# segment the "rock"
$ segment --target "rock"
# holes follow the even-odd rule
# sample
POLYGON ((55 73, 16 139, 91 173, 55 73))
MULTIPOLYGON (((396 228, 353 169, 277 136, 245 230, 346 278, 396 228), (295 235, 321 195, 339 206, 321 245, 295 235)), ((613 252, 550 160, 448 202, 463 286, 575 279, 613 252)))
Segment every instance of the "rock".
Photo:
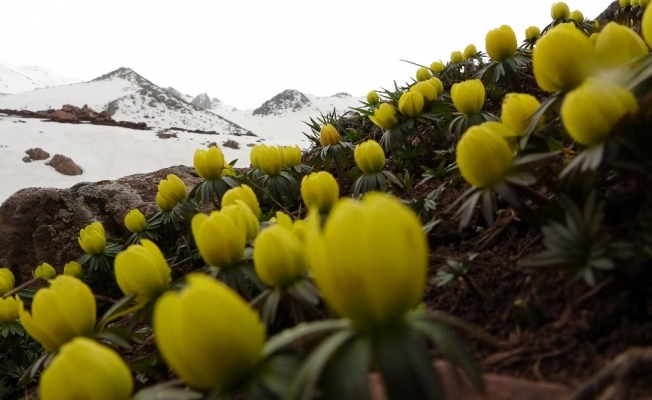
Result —
POLYGON ((71 159, 67 157, 62 155, 57 154, 51 159, 50 165, 55 168, 56 171, 62 174, 71 176, 80 175, 83 173, 82 169, 71 159))
POLYGON ((234 149, 238 149, 240 148, 240 144, 233 140, 229 139, 224 142, 221 144, 225 147, 231 148, 234 149))
POLYGON ((50 114, 50 119, 55 122, 66 123, 79 123, 79 119, 78 118, 75 114, 61 110, 57 110, 50 114))
POLYGON ((172 138, 176 138, 178 137, 176 133, 169 133, 161 131, 160 130, 157 134, 157 137, 164 139, 172 138))
POLYGON ((133 175, 113 181, 104 181, 92 183, 84 182, 67 189, 39 188, 27 188, 19 191, 7 199, 0 207, 0 265, 10 267, 16 276, 17 285, 31 278, 31 271, 42 262, 49 262, 61 273, 64 264, 83 255, 77 240, 80 229, 95 221, 102 222, 108 238, 127 238, 130 234, 124 226, 124 216, 135 207, 147 216, 157 210, 155 198, 160 180, 165 179, 168 174, 177 174, 190 189, 202 181, 192 167, 176 166, 149 173, 133 175))
POLYGON ((32 161, 32 159, 28 156, 26 156, 22 158, 22 161, 26 163, 28 163, 32 161))
POLYGON ((50 157, 49 153, 45 151, 40 148, 33 148, 26 151, 30 159, 35 161, 48 159, 50 157))

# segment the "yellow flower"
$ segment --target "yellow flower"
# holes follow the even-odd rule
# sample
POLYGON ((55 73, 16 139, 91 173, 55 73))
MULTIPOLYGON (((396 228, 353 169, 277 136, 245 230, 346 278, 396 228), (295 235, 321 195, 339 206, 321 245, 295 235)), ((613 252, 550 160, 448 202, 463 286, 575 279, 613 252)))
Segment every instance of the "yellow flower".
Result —
POLYGON ((453 51, 452 53, 451 51, 450 59, 452 64, 456 64, 460 63, 464 61, 464 57, 461 51, 453 51))
POLYGON ((274 225, 262 231, 256 240, 255 244, 253 257, 255 270, 261 281, 269 286, 276 287, 285 287, 300 278, 306 275, 307 267, 305 250, 300 240, 290 231, 279 225, 274 225))
POLYGON ((377 92, 372 90, 367 94, 366 99, 368 104, 373 105, 377 104, 379 101, 379 97, 377 93, 377 92))
POLYGON ((53 279, 55 278, 57 274, 56 271, 53 266, 47 263, 43 263, 37 267, 36 268, 33 272, 33 276, 36 278, 53 279))
POLYGON ((424 101, 423 95, 419 92, 407 92, 402 94, 399 100, 399 111, 404 115, 408 117, 415 117, 419 115, 423 109, 424 101))
POLYGON ((425 67, 421 67, 417 70, 416 75, 416 77, 418 82, 424 81, 430 78, 431 74, 429 69, 425 67))
POLYGON ((621 25, 615 22, 610 22, 601 31, 595 42, 595 50, 601 65, 608 68, 614 68, 622 66, 631 60, 648 54, 648 49, 642 38, 632 29, 621 25))
POLYGON ((64 344, 79 336, 90 336, 93 332, 93 328, 96 321, 96 303, 91 289, 79 279, 65 275, 60 275, 50 281, 50 287, 42 288, 37 291, 32 301, 31 312, 26 311, 21 305, 19 309, 19 315, 23 326, 30 336, 40 343, 48 352, 55 352, 64 344))
POLYGON ((434 72, 435 73, 441 73, 445 68, 445 66, 443 62, 441 61, 435 61, 430 64, 430 70, 434 72))
POLYGON ((100 222, 94 222, 81 229, 78 239, 78 243, 84 252, 92 256, 101 254, 104 252, 106 245, 106 240, 104 228, 100 222))
POLYGON ((139 233, 145 230, 147 224, 144 215, 137 209, 133 209, 124 217, 124 223, 129 231, 135 233, 139 233))
POLYGON ((589 39, 593 46, 595 46, 600 35, 600 33, 598 32, 593 32, 589 37, 589 39))
POLYGON ((641 8, 645 8, 649 5, 650 1, 651 0, 639 0, 639 5, 641 8))
POLYGON ((63 274, 65 275, 72 276, 78 278, 80 278, 82 274, 82 269, 81 265, 77 262, 76 261, 72 261, 70 262, 69 262, 64 265, 63 274))
POLYGON ((228 267, 233 265, 242 260, 246 242, 246 232, 243 226, 239 226, 226 214, 218 211, 214 211, 209 215, 199 213, 194 216, 191 223, 192 232, 198 249, 205 262, 209 265, 219 267, 228 267))
POLYGON ((641 20, 641 32, 648 46, 652 48, 652 7, 646 7, 641 20))
POLYGON ((301 243, 305 244, 308 226, 308 225, 307 221, 303 220, 298 220, 293 223, 291 231, 300 241, 301 243))
POLYGON ((536 81, 540 88, 548 92, 569 91, 578 86, 596 70, 596 55, 594 47, 587 36, 573 26, 566 24, 560 24, 551 29, 538 40, 532 55, 533 70, 536 81))
POLYGON ((497 134, 504 139, 505 139, 509 146, 511 151, 514 152, 517 148, 517 139, 521 136, 518 135, 504 124, 505 123, 494 121, 486 121, 479 125, 481 127, 486 128, 497 134))
POLYGON ((458 166, 460 172, 467 182, 476 187, 491 187, 501 181, 511 166, 513 158, 513 154, 507 142, 503 138, 486 127, 482 127, 477 125, 469 128, 462 136, 457 146, 457 153, 456 157, 458 166))
POLYGON ((16 321, 19 315, 19 309, 22 303, 18 295, 13 296, 15 297, 10 297, 0 298, 0 324, 10 323, 16 321))
POLYGON ((374 332, 389 325, 400 324, 404 315, 422 299, 426 281, 428 253, 426 238, 418 218, 410 209, 394 197, 378 193, 369 193, 360 202, 349 199, 338 202, 326 222, 322 233, 314 220, 307 238, 307 253, 311 269, 316 283, 325 300, 335 312, 351 321, 357 329, 366 332, 374 332))
POLYGON ((259 163, 261 171, 265 174, 271 176, 275 176, 279 174, 283 166, 283 152, 278 147, 274 146, 264 146, 259 153, 259 163))
POLYGON ((612 82, 591 78, 565 97, 560 111, 563 124, 570 136, 577 142, 587 146, 597 145, 606 141, 612 129, 621 119, 638 111, 638 103, 633 93, 626 89, 612 82))
POLYGON ((90 339, 79 337, 66 344, 43 372, 39 384, 39 396, 41 400, 79 399, 92 400, 130 400, 133 389, 133 380, 131 371, 123 359, 113 350, 90 339))
POLYGON ((464 58, 466 59, 471 58, 477 55, 478 52, 475 45, 473 44, 468 44, 463 53, 464 58))
POLYGON ((207 150, 197 149, 194 155, 193 163, 196 171, 199 176, 206 180, 212 180, 221 178, 224 166, 224 156, 221 149, 216 146, 212 146, 207 150))
POLYGON ((570 13, 570 18, 579 24, 583 23, 584 19, 583 13, 582 12, 578 10, 574 10, 574 11, 570 13))
POLYGON ((156 198, 157 205, 161 210, 168 211, 172 210, 177 204, 180 201, 187 198, 187 189, 185 183, 180 178, 173 174, 168 174, 166 179, 161 180, 158 186, 158 192, 156 198))
MULTIPOLYGON (((529 94, 519 93, 509 93, 504 98, 502 104, 502 109, 501 118, 502 122, 518 136, 522 136, 529 124, 531 123, 533 115, 540 105, 540 102, 533 96, 529 94)), ((544 118, 541 118, 537 125, 537 129, 544 122, 544 118)))
POLYGON ((570 12, 569 8, 567 4, 563 2, 555 2, 551 7, 551 15, 552 19, 556 20, 559 19, 566 19, 570 17, 570 12))
POLYGON ((354 152, 354 157, 357 167, 364 173, 373 173, 382 171, 386 161, 384 152, 381 146, 375 140, 368 140, 361 143, 356 146, 354 152))
POLYGON ((444 91, 444 87, 442 82, 439 78, 435 77, 433 77, 427 81, 429 83, 435 87, 437 95, 437 97, 441 95, 444 91))
POLYGON ((396 109, 392 106, 387 103, 382 103, 379 107, 374 110, 374 115, 368 117, 372 122, 378 126, 384 129, 390 129, 394 127, 398 124, 398 119, 396 109))
POLYGON ((489 31, 486 36, 485 41, 486 50, 492 61, 501 62, 515 54, 517 50, 517 40, 514 31, 507 25, 503 25, 498 28, 489 31))
POLYGON ((619 0, 619 4, 622 8, 626 7, 630 5, 630 0, 619 0))
POLYGON ((137 303, 145 303, 155 298, 167 288, 171 278, 171 270, 161 251, 154 243, 144 238, 139 245, 131 245, 127 249, 116 256, 114 264, 116 281, 122 292, 126 295, 134 293, 137 295, 135 299, 137 303))
POLYGON ((4 267, 0 269, 0 296, 4 295, 13 289, 15 284, 15 279, 13 274, 9 268, 4 267))
POLYGON ((233 167, 225 160, 224 163, 223 169, 222 176, 225 176, 236 177, 237 175, 233 167))
POLYGON ((257 219, 259 218, 261 213, 261 209, 257 198, 253 190, 248 185, 244 184, 243 185, 229 189, 224 195, 221 201, 221 205, 222 207, 236 204, 238 200, 243 201, 251 210, 254 215, 257 219))
POLYGON ((631 0, 630 3, 630 4, 632 7, 636 6, 640 4, 639 0, 631 0))
POLYGON ((434 85, 430 83, 430 79, 422 82, 418 82, 411 87, 409 91, 412 92, 419 92, 427 100, 431 101, 436 99, 438 95, 437 90, 434 85))
POLYGON ((287 214, 281 211, 277 211, 275 215, 275 217, 271 218, 269 222, 273 222, 289 231, 291 231, 293 226, 292 218, 287 214))
POLYGON ((332 206, 336 203, 339 198, 339 187, 337 182, 331 174, 325 171, 321 171, 312 173, 303 177, 301 184, 301 193, 303 201, 308 209, 317 208, 321 214, 328 213, 332 206))
POLYGON ((451 89, 451 98, 456 109, 461 113, 465 115, 471 115, 479 113, 481 111, 484 104, 485 96, 485 88, 481 81, 477 79, 474 79, 454 84, 451 89))
POLYGON ((213 389, 220 391, 231 387, 246 380, 254 371, 257 364, 261 359, 265 337, 265 329, 257 313, 236 293, 222 283, 200 274, 192 274, 187 277, 187 285, 178 293, 166 292, 155 305, 153 323, 156 343, 163 357, 172 370, 189 386, 206 391, 213 389))
POLYGON ((526 29, 525 34, 525 36, 527 40, 531 40, 540 36, 541 32, 539 28, 536 26, 530 26, 526 29))
POLYGON ((251 149, 250 156, 250 160, 251 164, 254 169, 258 169, 260 167, 259 162, 259 158, 260 150, 266 145, 262 144, 257 144, 251 149))
POLYGON ((331 124, 327 124, 322 127, 320 131, 320 143, 325 147, 329 145, 334 145, 340 143, 340 136, 336 128, 331 124))
POLYGON ((301 150, 297 145, 292 146, 283 146, 282 150, 283 156, 283 165, 288 168, 301 164, 301 160, 302 154, 301 150))
POLYGON ((247 205, 241 200, 236 200, 235 204, 228 205, 221 207, 221 212, 230 217, 237 226, 245 233, 245 237, 247 241, 255 239, 259 231, 259 223, 258 219, 247 205))

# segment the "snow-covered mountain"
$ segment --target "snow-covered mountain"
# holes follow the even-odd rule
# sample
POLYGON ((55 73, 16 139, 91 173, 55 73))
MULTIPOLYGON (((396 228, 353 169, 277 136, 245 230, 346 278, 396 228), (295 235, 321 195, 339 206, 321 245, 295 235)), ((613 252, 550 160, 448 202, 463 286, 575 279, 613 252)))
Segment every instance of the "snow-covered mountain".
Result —
POLYGON ((187 94, 185 94, 176 89, 172 87, 168 87, 163 89, 169 93, 178 98, 187 102, 192 102, 193 98, 193 97, 187 94))
POLYGON ((48 69, 35 66, 20 66, 14 65, 4 62, 0 62, 0 94, 12 94, 19 93, 55 86, 67 85, 82 82, 82 80, 63 76, 48 69))
POLYGON ((235 107, 227 104, 216 98, 210 98, 207 93, 202 93, 195 97, 191 102, 199 107, 213 112, 219 115, 222 113, 229 113, 239 110, 235 107))

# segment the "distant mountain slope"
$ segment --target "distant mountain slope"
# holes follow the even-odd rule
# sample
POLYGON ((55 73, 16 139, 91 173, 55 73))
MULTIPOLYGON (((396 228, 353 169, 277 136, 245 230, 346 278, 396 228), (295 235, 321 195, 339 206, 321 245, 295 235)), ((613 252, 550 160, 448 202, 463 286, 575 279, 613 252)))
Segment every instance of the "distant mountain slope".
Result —
POLYGON ((0 94, 13 94, 25 92, 48 87, 67 85, 82 82, 82 80, 73 78, 65 77, 47 69, 35 66, 18 66, 3 62, 0 62, 0 94))

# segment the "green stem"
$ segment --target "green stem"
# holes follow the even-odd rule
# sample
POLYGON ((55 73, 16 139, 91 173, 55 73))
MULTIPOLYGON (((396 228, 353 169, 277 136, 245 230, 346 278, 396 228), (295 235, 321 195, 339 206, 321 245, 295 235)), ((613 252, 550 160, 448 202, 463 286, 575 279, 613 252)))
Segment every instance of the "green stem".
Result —
POLYGON ((144 302, 142 303, 138 303, 135 305, 126 309, 107 318, 102 325, 98 327, 98 331, 100 331, 104 329, 108 323, 117 319, 124 316, 137 311, 143 308, 143 307, 148 303, 144 302))
POLYGON ((32 285, 34 283, 38 281, 45 280, 44 278, 40 277, 36 277, 11 290, 3 295, 2 298, 5 298, 11 296, 21 290, 32 285))

